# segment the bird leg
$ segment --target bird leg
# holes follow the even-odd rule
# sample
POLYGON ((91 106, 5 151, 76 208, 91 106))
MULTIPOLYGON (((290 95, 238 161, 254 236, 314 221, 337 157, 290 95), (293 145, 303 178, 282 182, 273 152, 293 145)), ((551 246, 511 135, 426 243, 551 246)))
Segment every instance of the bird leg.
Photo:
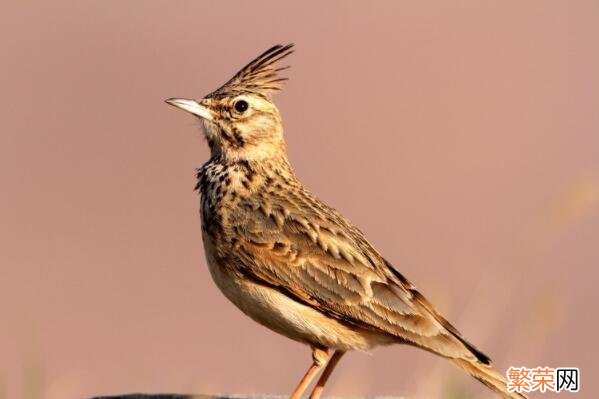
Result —
POLYGON ((319 399, 319 398, 323 391, 326 383, 340 359, 345 353, 345 351, 336 350, 331 357, 326 367, 310 395, 309 399, 319 399))
POLYGON ((291 395, 289 399, 300 399, 302 395, 308 386, 321 369, 323 368, 329 358, 328 348, 324 348, 312 347, 312 354, 313 362, 312 364, 295 389, 291 395))

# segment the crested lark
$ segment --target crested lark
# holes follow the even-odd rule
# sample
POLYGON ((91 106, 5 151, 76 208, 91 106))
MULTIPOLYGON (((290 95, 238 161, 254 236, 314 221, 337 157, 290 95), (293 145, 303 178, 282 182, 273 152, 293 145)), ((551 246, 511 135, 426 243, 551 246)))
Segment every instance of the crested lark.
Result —
POLYGON ((213 279, 224 295, 253 320, 277 332, 311 347, 313 363, 290 397, 299 398, 319 371, 325 367, 309 398, 319 398, 328 377, 347 350, 368 350, 378 345, 409 344, 443 356, 505 398, 524 398, 518 393, 508 393, 505 379, 491 367, 490 359, 471 344, 444 318, 404 276, 385 260, 352 223, 305 188, 295 175, 287 157, 280 113, 270 98, 274 91, 280 90, 285 79, 277 75, 283 68, 276 63, 292 52, 292 45, 278 45, 269 49, 244 67, 224 85, 199 101, 173 98, 166 102, 196 115, 201 120, 211 152, 211 159, 199 169, 197 189, 201 192, 202 235, 208 264, 213 279))

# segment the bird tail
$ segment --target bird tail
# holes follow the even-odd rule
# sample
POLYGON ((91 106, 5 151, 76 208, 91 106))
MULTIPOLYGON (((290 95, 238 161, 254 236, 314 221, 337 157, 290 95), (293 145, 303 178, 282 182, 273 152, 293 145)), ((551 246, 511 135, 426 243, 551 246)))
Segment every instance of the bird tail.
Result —
POLYGON ((475 361, 457 358, 455 358, 450 360, 458 367, 462 369, 488 387, 506 399, 528 399, 525 395, 515 392, 509 392, 506 379, 490 365, 485 364, 479 361, 475 361))

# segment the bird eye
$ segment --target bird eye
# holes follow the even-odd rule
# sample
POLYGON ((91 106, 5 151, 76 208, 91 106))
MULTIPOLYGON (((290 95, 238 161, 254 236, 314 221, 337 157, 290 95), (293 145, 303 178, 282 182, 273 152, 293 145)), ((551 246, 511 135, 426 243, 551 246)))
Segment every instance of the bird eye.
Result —
POLYGON ((234 107, 237 112, 242 113, 246 111, 248 109, 249 105, 247 101, 243 100, 239 100, 235 102, 234 107))

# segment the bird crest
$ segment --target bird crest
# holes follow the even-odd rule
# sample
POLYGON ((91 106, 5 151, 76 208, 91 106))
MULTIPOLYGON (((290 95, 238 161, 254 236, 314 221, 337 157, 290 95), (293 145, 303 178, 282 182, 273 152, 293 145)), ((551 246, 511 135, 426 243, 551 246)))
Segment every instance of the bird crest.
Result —
POLYGON ((253 93, 264 97, 269 98, 272 92, 280 90, 285 82, 288 78, 279 76, 279 72, 288 68, 290 66, 276 67, 278 62, 292 53, 293 44, 281 45, 280 44, 272 47, 246 65, 221 87, 207 96, 205 98, 215 98, 239 95, 243 93, 253 93))

